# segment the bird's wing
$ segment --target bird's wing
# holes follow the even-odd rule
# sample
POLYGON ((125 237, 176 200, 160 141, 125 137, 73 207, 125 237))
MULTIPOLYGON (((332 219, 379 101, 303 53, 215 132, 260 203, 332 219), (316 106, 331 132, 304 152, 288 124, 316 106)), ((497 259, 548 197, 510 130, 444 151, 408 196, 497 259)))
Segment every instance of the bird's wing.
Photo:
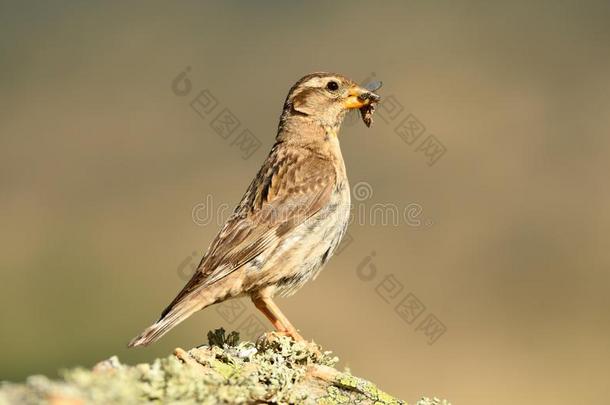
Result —
POLYGON ((332 161, 308 151, 300 150, 296 153, 274 148, 256 177, 250 185, 240 204, 214 240, 192 278, 164 312, 168 311, 173 305, 192 293, 212 284, 222 279, 253 259, 270 247, 276 245, 280 238, 294 229, 317 212, 329 202, 337 175, 332 161))

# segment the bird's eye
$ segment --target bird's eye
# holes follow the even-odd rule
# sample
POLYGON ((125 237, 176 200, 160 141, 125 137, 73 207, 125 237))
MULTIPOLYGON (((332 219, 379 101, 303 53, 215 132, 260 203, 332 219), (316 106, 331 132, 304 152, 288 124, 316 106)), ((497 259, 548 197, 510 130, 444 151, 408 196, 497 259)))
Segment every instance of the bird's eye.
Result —
POLYGON ((338 83, 335 81, 329 81, 326 86, 327 89, 331 91, 336 91, 339 87, 338 83))

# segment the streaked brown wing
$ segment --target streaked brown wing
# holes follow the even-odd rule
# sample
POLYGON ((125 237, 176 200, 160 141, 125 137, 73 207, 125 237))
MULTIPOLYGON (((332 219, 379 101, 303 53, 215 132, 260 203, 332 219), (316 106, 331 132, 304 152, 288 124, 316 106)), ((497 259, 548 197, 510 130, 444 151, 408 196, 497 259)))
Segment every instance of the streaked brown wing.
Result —
POLYGON ((195 274, 166 310, 164 314, 176 303, 194 291, 212 284, 222 279, 253 259, 270 247, 275 245, 282 236, 288 233, 313 215, 328 203, 335 182, 336 174, 332 162, 304 149, 290 153, 279 147, 273 149, 267 160, 251 184, 239 205, 210 246, 209 250, 202 260, 195 274))

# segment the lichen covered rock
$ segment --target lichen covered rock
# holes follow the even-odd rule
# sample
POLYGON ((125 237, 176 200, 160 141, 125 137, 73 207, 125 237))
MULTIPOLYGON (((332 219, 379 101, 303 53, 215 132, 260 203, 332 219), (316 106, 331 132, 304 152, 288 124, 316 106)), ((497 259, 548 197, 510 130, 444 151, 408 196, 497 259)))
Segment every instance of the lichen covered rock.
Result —
POLYGON ((188 350, 176 349, 174 355, 150 363, 133 366, 122 365, 115 356, 98 364, 91 370, 76 369, 65 372, 61 381, 53 381, 41 376, 32 376, 23 384, 3 383, 0 387, 0 404, 128 404, 149 402, 191 404, 240 404, 263 403, 296 404, 402 404, 403 402, 383 392, 370 382, 334 368, 338 360, 328 352, 320 352, 319 347, 311 343, 294 341, 287 337, 269 333, 255 342, 239 342, 239 336, 234 332, 226 336, 224 330, 217 330, 208 334, 209 344, 188 350))

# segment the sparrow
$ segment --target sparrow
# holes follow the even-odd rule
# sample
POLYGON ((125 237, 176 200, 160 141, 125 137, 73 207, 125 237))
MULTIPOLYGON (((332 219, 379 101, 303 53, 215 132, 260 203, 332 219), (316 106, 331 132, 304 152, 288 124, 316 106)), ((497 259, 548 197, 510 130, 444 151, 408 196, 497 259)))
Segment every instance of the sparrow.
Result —
POLYGON ((346 231, 350 213, 350 189, 338 137, 339 130, 346 113, 351 110, 360 110, 363 121, 369 127, 374 109, 381 97, 374 92, 382 85, 379 81, 363 87, 342 75, 322 72, 305 75, 290 89, 282 110, 275 142, 268 156, 233 213, 212 242, 192 277, 179 293, 165 309, 158 320, 130 342, 127 347, 145 346, 157 340, 192 314, 211 305, 242 296, 249 296, 254 304, 271 322, 278 333, 289 336, 296 340, 304 340, 273 300, 274 296, 290 296, 308 281, 316 277, 335 251, 346 231))

